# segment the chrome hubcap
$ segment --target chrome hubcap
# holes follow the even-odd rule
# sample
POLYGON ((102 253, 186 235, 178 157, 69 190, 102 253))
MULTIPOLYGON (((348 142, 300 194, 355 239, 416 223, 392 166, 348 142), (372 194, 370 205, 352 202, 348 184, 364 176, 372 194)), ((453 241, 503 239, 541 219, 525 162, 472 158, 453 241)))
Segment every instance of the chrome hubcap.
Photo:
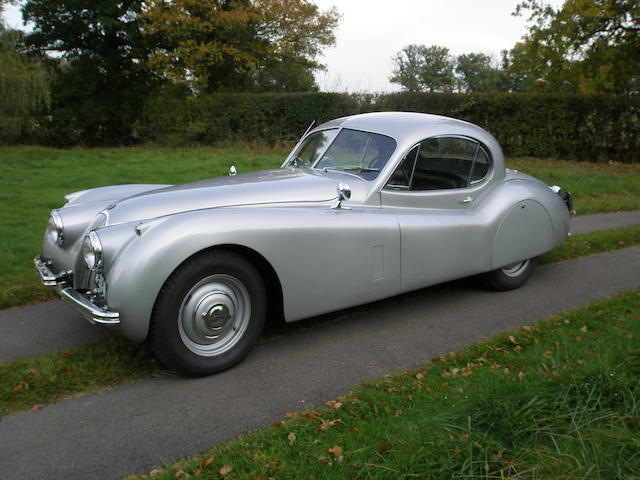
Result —
POLYGON ((509 277, 516 277, 520 275, 525 271, 529 264, 531 260, 526 260, 524 261, 518 262, 504 267, 501 269, 504 274, 509 277))
POLYGON ((232 348, 240 339, 246 330, 250 320, 250 300, 249 293, 241 282, 233 276, 222 274, 216 274, 205 278, 192 287, 185 297, 180 308, 178 323, 181 339, 187 348, 198 355, 209 356, 219 355, 232 348))

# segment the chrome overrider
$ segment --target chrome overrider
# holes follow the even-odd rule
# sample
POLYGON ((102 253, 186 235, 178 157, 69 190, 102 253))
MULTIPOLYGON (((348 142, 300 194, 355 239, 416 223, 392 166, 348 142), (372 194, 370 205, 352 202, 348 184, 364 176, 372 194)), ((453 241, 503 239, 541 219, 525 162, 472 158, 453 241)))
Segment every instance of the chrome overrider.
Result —
POLYGON ((41 256, 34 257, 34 264, 41 277, 42 282, 46 286, 55 286, 62 299, 68 303, 86 318, 91 323, 107 325, 118 325, 120 322, 120 313, 106 310, 96 305, 83 295, 70 286, 72 275, 72 271, 65 271, 56 275, 50 269, 51 262, 41 256))

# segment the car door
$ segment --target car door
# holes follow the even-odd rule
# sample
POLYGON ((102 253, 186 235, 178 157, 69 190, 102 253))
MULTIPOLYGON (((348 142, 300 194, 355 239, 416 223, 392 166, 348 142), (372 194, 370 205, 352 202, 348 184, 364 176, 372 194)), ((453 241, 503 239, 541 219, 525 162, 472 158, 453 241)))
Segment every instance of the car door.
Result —
POLYGON ((483 199, 491 187, 492 167, 489 149, 472 138, 457 136, 439 136, 425 139, 414 146, 408 151, 381 191, 382 208, 394 210, 398 220, 401 233, 401 289, 406 291, 486 271, 490 267, 491 237, 487 231, 482 212, 483 199))

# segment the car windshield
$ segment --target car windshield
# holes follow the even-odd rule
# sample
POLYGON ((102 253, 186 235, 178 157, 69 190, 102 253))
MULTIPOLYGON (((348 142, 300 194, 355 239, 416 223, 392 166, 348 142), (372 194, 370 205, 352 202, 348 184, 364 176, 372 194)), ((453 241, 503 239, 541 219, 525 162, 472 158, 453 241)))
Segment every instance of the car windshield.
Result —
POLYGON ((340 130, 331 129, 313 133, 306 138, 293 155, 293 160, 300 166, 312 166, 318 169, 328 169, 346 171, 357 175, 367 180, 374 180, 384 167, 396 148, 396 142, 393 138, 379 134, 344 128, 340 130))
POLYGON ((338 128, 334 128, 313 133, 307 137, 297 149, 289 160, 288 164, 293 164, 299 166, 306 166, 310 167, 315 163, 318 158, 327 148, 335 138, 338 132, 338 128))

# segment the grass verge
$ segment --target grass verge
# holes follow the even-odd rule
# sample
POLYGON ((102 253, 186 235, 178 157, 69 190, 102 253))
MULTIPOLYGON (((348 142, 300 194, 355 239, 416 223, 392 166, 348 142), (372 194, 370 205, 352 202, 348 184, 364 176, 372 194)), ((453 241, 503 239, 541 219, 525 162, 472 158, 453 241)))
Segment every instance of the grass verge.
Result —
POLYGON ((161 363, 149 352, 146 344, 137 345, 118 338, 113 338, 108 340, 85 345, 39 357, 15 360, 0 364, 0 417, 16 411, 31 409, 36 410, 50 404, 81 393, 86 393, 157 375, 162 372, 161 363))
MULTIPOLYGON (((81 346, 39 357, 16 360, 0 364, 0 417, 9 413, 36 408, 62 400, 70 396, 106 388, 120 384, 154 376, 162 372, 161 365, 145 345, 136 345, 117 338, 105 341, 81 346)), ((640 244, 640 225, 575 236, 570 238, 564 245, 544 255, 539 264, 548 264, 640 244)), ((276 335, 284 334, 275 325, 276 335)), ((267 329, 263 335, 267 337, 273 333, 267 329)))
POLYGON ((545 254, 540 259, 540 265, 560 262, 594 254, 617 250, 640 244, 640 224, 627 227, 593 232, 569 237, 565 243, 545 254))
MULTIPOLYGON (((441 357, 417 369, 390 375, 362 385, 318 410, 288 414, 282 422, 218 446, 201 455, 152 471, 149 476, 158 479, 192 478, 207 479, 248 479, 397 478, 536 479, 585 479, 638 478, 640 472, 640 290, 550 318, 441 357)), ((129 479, 148 477, 136 474, 129 479)))
POLYGON ((572 191, 576 210, 580 215, 594 213, 611 212, 640 209, 640 164, 602 163, 579 162, 553 159, 515 158, 507 160, 507 166, 537 177, 549 185, 559 184, 565 191, 572 191))

